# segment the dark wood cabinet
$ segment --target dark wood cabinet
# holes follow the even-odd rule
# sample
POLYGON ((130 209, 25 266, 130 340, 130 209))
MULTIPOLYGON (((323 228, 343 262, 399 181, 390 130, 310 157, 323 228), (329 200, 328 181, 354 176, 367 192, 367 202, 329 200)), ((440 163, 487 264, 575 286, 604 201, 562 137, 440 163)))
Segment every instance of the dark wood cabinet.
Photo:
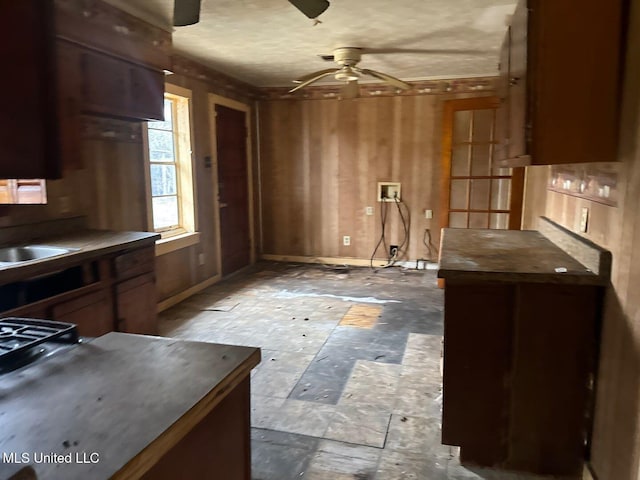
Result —
POLYGON ((157 326, 156 303, 157 298, 155 280, 155 247, 147 247, 130 251, 115 257, 113 261, 115 283, 117 330, 128 333, 149 334, 157 334, 157 326))
POLYGON ((0 15, 5 24, 0 34, 0 57, 6 67, 0 76, 0 87, 5 93, 0 110, 0 177, 9 179, 60 178, 64 169, 72 169, 81 167, 80 140, 80 114, 105 115, 133 120, 159 120, 163 118, 164 69, 169 67, 168 49, 171 34, 158 32, 110 7, 97 3, 92 7, 103 10, 103 14, 84 17, 82 7, 74 7, 72 1, 65 4, 47 0, 0 1, 0 15), (136 41, 132 35, 121 35, 113 27, 126 20, 136 31, 136 41), (154 40, 145 39, 144 34, 154 35, 154 40), (141 48, 134 48, 138 41, 141 48))
POLYGON ((506 124, 500 139, 502 146, 496 152, 503 166, 512 166, 617 161, 617 155, 621 78, 625 19, 623 13, 623 0, 604 2, 589 0, 577 4, 569 0, 544 1, 540 0, 520 0, 513 16, 501 56, 500 69, 502 98, 505 110, 506 124))
POLYGON ((79 263, 71 263, 62 269, 58 266, 49 272, 44 265, 35 276, 23 278, 0 286, 0 317, 27 317, 57 320, 77 324, 80 335, 94 337, 116 330, 129 333, 148 334, 157 334, 157 299, 155 279, 155 245, 146 246, 112 253, 79 263))
POLYGON ((0 89, 4 92, 0 112, 0 178, 58 178, 60 174, 57 122, 56 81, 54 54, 53 2, 49 0, 0 1, 0 16, 3 20, 3 27, 0 31, 0 57, 3 63, 3 70, 0 76, 0 89))
POLYGON ((117 301, 116 305, 117 317, 117 330, 122 332, 144 334, 157 334, 156 307, 156 287, 154 274, 150 273, 117 284, 115 288, 117 301))
POLYGON ((52 309, 52 316, 53 320, 61 321, 76 324, 78 329, 78 333, 82 336, 97 337, 114 330, 113 316, 111 299, 106 290, 101 290, 55 305, 52 309))
POLYGON ((84 49, 80 55, 82 86, 82 110, 88 113, 135 119, 152 120, 163 120, 164 73, 150 69, 100 52, 84 49))
MULTIPOLYGON (((608 279, 610 256, 608 252, 590 244, 574 248, 590 268, 579 262, 538 232, 464 229, 443 229, 439 277, 445 280, 442 443, 460 447, 461 463, 572 478, 580 476, 589 449, 594 377, 597 368, 597 356, 602 298, 608 279), (558 265, 564 265, 565 272, 558 272, 558 265)), ((556 227, 549 226, 550 235, 575 247, 578 240, 556 227)))

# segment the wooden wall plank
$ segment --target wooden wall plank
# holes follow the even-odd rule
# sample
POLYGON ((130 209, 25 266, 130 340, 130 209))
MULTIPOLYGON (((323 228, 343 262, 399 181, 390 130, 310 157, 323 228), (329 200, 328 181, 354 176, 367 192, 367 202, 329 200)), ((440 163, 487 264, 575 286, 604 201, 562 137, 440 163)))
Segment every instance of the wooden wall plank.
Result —
POLYGON ((332 99, 316 100, 273 100, 260 102, 261 134, 261 177, 263 197, 262 209, 264 240, 263 253, 275 255, 369 258, 381 234, 380 215, 382 207, 387 209, 386 247, 381 246, 375 257, 386 262, 389 244, 400 245, 404 237, 402 224, 396 205, 392 202, 385 205, 377 201, 377 182, 396 181, 402 184, 403 213, 410 215, 409 239, 401 259, 412 261, 426 257, 428 251, 422 242, 425 228, 430 228, 435 246, 440 241, 436 220, 424 219, 424 209, 439 211, 439 162, 442 100, 457 97, 450 95, 425 95, 418 96, 374 97, 345 100, 332 99), (351 236, 351 246, 343 246, 343 235, 351 236), (366 206, 374 207, 374 216, 366 216, 366 206))

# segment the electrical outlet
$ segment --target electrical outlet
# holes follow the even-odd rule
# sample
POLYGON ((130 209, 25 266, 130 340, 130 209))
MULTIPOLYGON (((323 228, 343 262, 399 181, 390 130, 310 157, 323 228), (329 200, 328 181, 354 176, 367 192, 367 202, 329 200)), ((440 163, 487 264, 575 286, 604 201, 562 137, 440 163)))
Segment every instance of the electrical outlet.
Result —
POLYGON ((398 253, 398 246, 396 245, 391 245, 389 251, 389 255, 392 257, 396 256, 398 253))
POLYGON ((71 211, 70 198, 67 196, 61 196, 59 199, 59 209, 61 214, 68 213, 71 211))
POLYGON ((425 212, 425 218, 428 219, 432 219, 433 217, 433 211, 430 209, 426 209, 425 212))
POLYGON ((349 246, 351 245, 351 241, 350 236, 343 236, 343 245, 345 246, 349 246))
POLYGON ((205 255, 204 253, 200 253, 198 256, 198 260, 200 266, 205 265, 205 255))
POLYGON ((370 206, 367 206, 365 210, 366 214, 366 215, 370 216, 374 214, 374 208, 370 206))

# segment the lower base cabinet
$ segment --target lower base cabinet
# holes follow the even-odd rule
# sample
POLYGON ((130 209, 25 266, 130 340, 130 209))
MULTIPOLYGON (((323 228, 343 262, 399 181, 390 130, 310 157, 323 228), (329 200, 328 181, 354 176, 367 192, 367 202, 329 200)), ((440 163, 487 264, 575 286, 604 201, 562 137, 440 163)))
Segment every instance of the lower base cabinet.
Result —
POLYGON ((599 311, 601 307, 602 287, 590 285, 482 282, 466 283, 447 279, 445 290, 445 318, 442 440, 444 444, 461 446, 460 456, 463 463, 541 474, 550 474, 580 478, 587 451, 593 393, 592 386, 596 365, 599 311))
POLYGON ((153 273, 148 273, 117 284, 115 288, 116 294, 116 298, 117 330, 126 333, 151 334, 157 334, 156 307, 156 292, 155 277, 153 273))
POLYGON ((113 330, 113 312, 111 296, 104 289, 57 305, 52 308, 52 316, 54 320, 76 324, 80 336, 97 337, 107 333, 113 330))

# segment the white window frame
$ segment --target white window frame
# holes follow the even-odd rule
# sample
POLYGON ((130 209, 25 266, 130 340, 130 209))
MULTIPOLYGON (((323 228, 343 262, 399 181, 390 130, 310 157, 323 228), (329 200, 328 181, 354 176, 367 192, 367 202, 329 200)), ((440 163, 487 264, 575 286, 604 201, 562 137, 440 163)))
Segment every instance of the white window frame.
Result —
POLYGON ((199 243, 199 235, 197 231, 196 198, 194 167, 192 150, 193 140, 193 132, 192 91, 187 89, 166 83, 165 88, 165 98, 170 98, 175 101, 174 114, 174 135, 176 162, 176 173, 179 219, 179 225, 170 228, 154 230, 153 221, 153 209, 151 189, 149 145, 148 140, 148 126, 146 121, 143 125, 144 132, 143 139, 145 162, 145 170, 148 230, 158 232, 162 238, 156 242, 156 254, 160 255, 199 243))

